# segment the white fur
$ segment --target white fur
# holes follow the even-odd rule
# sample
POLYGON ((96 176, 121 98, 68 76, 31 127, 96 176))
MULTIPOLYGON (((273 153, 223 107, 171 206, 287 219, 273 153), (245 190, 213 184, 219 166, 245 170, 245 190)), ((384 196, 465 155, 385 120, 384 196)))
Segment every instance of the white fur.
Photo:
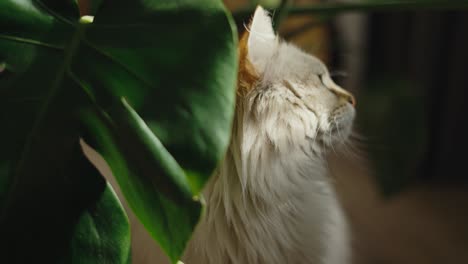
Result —
POLYGON ((316 58, 301 51, 294 46, 279 40, 274 34, 268 14, 260 6, 255 13, 250 29, 248 44, 248 57, 261 79, 238 106, 230 148, 223 163, 207 185, 205 191, 207 209, 188 248, 185 258, 187 264, 286 264, 304 263, 323 264, 349 264, 349 238, 346 222, 327 173, 324 154, 329 149, 338 145, 349 137, 355 110, 347 101, 350 95, 334 84, 322 62, 316 58))

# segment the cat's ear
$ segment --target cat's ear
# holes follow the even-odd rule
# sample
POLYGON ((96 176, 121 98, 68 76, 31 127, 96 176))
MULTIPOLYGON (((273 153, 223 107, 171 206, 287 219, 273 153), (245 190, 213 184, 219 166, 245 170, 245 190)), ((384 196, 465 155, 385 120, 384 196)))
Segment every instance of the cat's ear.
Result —
POLYGON ((273 53, 276 46, 277 40, 272 24, 272 20, 268 12, 258 5, 255 12, 249 27, 248 29, 247 50, 248 50, 247 55, 249 60, 260 74, 263 70, 267 62, 271 57, 273 53))

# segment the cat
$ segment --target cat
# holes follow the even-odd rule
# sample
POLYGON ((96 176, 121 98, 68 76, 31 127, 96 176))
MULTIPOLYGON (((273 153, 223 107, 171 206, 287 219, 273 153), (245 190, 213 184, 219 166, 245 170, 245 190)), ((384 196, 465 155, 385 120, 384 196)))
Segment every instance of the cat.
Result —
POLYGON ((347 222, 327 173, 324 155, 331 149, 345 142, 351 132, 355 113, 353 96, 332 81, 326 67, 319 59, 302 51, 293 45, 280 40, 273 31, 271 17, 262 7, 257 7, 249 27, 240 40, 239 49, 239 67, 236 112, 231 141, 226 157, 206 186, 204 192, 207 208, 186 251, 184 262, 190 264, 306 264, 345 264, 350 262, 350 238, 347 222))

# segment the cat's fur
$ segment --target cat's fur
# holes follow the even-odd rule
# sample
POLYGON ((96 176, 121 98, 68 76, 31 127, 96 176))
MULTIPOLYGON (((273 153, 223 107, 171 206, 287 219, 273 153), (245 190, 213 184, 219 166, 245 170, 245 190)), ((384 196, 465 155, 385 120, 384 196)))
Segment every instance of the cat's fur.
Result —
POLYGON ((268 13, 258 7, 248 30, 239 43, 240 62, 237 107, 231 143, 224 161, 206 187, 204 192, 207 205, 206 213, 198 226, 184 258, 187 264, 306 264, 349 264, 350 250, 347 224, 327 174, 324 155, 327 150, 345 141, 350 132, 354 116, 353 97, 339 87, 330 79, 327 69, 320 60, 279 39, 274 33, 268 13))

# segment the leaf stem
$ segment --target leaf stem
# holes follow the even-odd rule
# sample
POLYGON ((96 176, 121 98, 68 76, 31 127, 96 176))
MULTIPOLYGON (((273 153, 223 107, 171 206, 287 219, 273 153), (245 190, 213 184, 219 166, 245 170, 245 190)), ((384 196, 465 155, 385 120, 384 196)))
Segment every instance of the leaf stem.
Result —
MULTIPOLYGON (((76 31, 71 40, 69 44, 66 48, 64 52, 64 59, 62 64, 59 68, 56 76, 51 85, 51 87, 42 105, 39 110, 31 130, 27 138, 17 166, 16 171, 15 184, 17 181, 16 177, 19 177, 21 174, 31 150, 35 136, 40 130, 40 125, 47 113, 49 107, 59 90, 73 58, 78 47, 84 30, 87 25, 85 24, 77 23, 76 31)), ((15 183, 12 187, 13 192, 14 191, 15 183)))

